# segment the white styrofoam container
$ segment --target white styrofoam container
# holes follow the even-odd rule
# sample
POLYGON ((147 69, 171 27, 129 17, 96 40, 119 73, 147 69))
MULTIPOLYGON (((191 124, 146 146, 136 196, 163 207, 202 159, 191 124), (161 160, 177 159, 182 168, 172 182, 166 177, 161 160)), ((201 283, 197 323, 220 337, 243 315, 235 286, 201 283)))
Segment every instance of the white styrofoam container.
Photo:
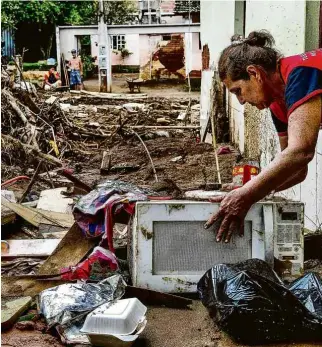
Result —
POLYGON ((101 305, 87 316, 83 327, 81 331, 87 334, 121 335, 128 335, 133 333, 137 328, 139 324, 145 316, 147 309, 137 298, 132 298, 128 299, 119 300, 112 304, 109 303, 101 305))
POLYGON ((102 347, 131 347, 132 345, 142 332, 145 328, 147 321, 145 317, 144 316, 142 322, 140 322, 138 327, 134 334, 126 335, 117 335, 95 334, 87 334, 89 340, 92 345, 102 347))

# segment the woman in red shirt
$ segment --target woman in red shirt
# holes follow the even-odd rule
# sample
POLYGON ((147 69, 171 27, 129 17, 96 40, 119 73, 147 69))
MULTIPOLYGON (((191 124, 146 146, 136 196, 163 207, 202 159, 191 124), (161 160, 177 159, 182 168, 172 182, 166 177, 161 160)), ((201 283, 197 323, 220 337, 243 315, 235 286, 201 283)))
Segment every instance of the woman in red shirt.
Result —
POLYGON ((244 219, 251 206, 272 192, 277 192, 291 187, 303 181, 306 177, 308 163, 313 159, 322 117, 322 48, 291 57, 282 57, 278 51, 273 48, 274 39, 267 31, 251 32, 246 39, 237 39, 221 53, 219 61, 219 77, 231 93, 235 94, 241 104, 249 103, 259 109, 270 108, 273 120, 279 136, 281 151, 265 170, 242 187, 229 193, 224 197, 216 198, 212 201, 221 202, 219 212, 213 215, 205 224, 205 228, 209 228, 215 221, 222 221, 215 240, 228 242, 235 231, 239 230, 243 234, 244 219))

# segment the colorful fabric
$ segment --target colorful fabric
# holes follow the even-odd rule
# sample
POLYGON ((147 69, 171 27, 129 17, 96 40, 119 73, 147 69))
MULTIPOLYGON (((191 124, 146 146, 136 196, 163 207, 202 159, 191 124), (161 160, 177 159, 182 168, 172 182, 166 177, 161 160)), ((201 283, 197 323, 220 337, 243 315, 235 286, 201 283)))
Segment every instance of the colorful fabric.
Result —
POLYGON ((302 54, 280 59, 280 72, 285 84, 285 96, 283 102, 275 102, 270 105, 270 109, 272 114, 272 118, 279 136, 287 136, 287 131, 288 119, 291 113, 298 107, 317 95, 322 95, 322 48, 308 52, 302 54))
POLYGON ((92 280, 99 281, 109 277, 114 274, 119 268, 117 259, 114 253, 99 246, 94 248, 93 252, 82 262, 74 266, 63 268, 60 271, 62 279, 67 281, 78 280, 92 280))
POLYGON ((126 192, 114 189, 109 185, 105 186, 103 185, 92 191, 86 195, 81 197, 74 207, 73 213, 76 221, 87 238, 94 238, 104 236, 100 245, 107 248, 114 253, 113 240, 113 229, 115 218, 123 213, 129 218, 134 212, 135 202, 147 200, 147 195, 136 191, 132 192, 126 192))
POLYGON ((72 70, 70 73, 70 85, 80 85, 82 84, 80 71, 78 70, 72 70))

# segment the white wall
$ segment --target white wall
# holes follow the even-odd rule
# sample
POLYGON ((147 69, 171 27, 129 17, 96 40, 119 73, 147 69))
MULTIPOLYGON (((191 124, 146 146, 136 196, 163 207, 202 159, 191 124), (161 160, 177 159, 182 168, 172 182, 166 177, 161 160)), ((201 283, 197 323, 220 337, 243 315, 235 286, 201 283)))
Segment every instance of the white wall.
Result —
MULTIPOLYGON (((254 30, 266 29, 270 31, 274 37, 279 50, 286 56, 301 53, 310 45, 316 41, 316 35, 307 32, 308 28, 317 28, 317 22, 311 23, 312 20, 318 20, 317 14, 306 17, 308 7, 305 0, 289 1, 262 1, 246 0, 245 35, 254 30)), ((210 52, 210 64, 211 68, 207 71, 202 71, 201 104, 200 125, 204 127, 209 113, 211 100, 210 99, 211 79, 221 51, 230 44, 230 38, 238 28, 239 34, 242 27, 239 17, 243 12, 240 6, 235 6, 235 1, 201 1, 201 38, 202 46, 208 44, 210 52)), ((231 140, 249 157, 255 157, 260 158, 261 166, 265 167, 271 162, 279 151, 278 138, 268 110, 260 111, 248 105, 244 107, 240 105, 235 97, 230 95, 228 99, 228 110, 230 117, 231 140)), ((285 197, 305 202, 305 228, 314 231, 322 227, 322 129, 319 136, 315 157, 309 165, 309 173, 307 179, 301 184, 281 193, 285 197)), ((309 8, 315 7, 312 4, 309 8)))
MULTIPOLYGON (((307 21, 319 18, 315 16, 311 16, 306 19, 306 8, 307 4, 304 0, 290 1, 255 1, 247 0, 246 5, 246 35, 253 30, 264 29, 269 30, 275 39, 277 48, 286 56, 304 52, 307 44, 306 38, 311 37, 306 31, 307 21)), ((303 183, 281 193, 282 196, 296 200, 300 200, 305 203, 305 227, 310 230, 314 231, 321 227, 322 219, 322 156, 317 153, 309 166, 309 171, 308 176, 303 183)), ((254 126, 244 130, 249 134, 249 141, 257 136, 259 143, 261 166, 264 167, 270 162, 279 151, 278 141, 272 121, 267 110, 259 113, 253 110, 246 116, 254 119, 260 117, 259 127, 260 131, 254 126)), ((316 152, 322 153, 322 133, 320 132, 316 152)), ((312 28, 316 25, 312 22, 312 28)))
POLYGON ((120 52, 119 54, 111 53, 112 65, 139 65, 140 61, 140 35, 138 34, 131 34, 129 35, 125 35, 126 49, 133 53, 132 54, 123 60, 125 61, 123 62, 120 52))
POLYGON ((186 74, 187 76, 189 72, 193 70, 201 70, 202 61, 201 55, 202 51, 199 48, 199 33, 185 33, 184 39, 185 57, 185 64, 186 74))
POLYGON ((202 134, 206 125, 208 116, 210 111, 210 95, 212 78, 221 52, 230 42, 230 38, 234 33, 234 28, 235 6, 234 1, 201 1, 200 8, 201 41, 201 46, 208 44, 210 55, 210 69, 207 71, 202 71, 201 92, 200 104, 201 108, 200 115, 200 124, 202 128, 201 130, 202 134))
MULTIPOLYGON (((90 28, 78 29, 74 29, 71 27, 67 28, 61 28, 59 29, 60 53, 63 53, 66 59, 70 59, 71 57, 71 53, 70 53, 72 49, 77 49, 77 36, 84 35, 92 35, 97 36, 98 34, 98 29, 96 28, 90 28)), ((56 60, 60 60, 58 56, 56 60)))

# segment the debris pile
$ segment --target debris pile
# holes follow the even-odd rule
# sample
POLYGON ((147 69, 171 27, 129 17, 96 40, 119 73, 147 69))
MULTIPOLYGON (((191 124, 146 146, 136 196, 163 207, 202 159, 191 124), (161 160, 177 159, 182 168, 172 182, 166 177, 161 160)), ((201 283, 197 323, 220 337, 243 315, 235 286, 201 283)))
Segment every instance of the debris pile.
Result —
MULTIPOLYGON (((197 99, 180 99, 152 98, 145 95, 103 95, 99 93, 85 92, 47 94, 39 90, 37 94, 27 92, 22 83, 20 88, 12 86, 3 75, 2 80, 3 92, 1 96, 2 104, 2 181, 36 170, 39 160, 44 164, 39 173, 44 173, 44 167, 50 171, 51 178, 55 177, 53 170, 63 166, 75 169, 75 173, 80 173, 80 178, 90 185, 100 180, 102 174, 107 178, 117 178, 141 185, 150 185, 157 180, 170 179, 185 189, 195 185, 199 186, 218 181, 213 165, 215 158, 212 144, 200 143, 199 130, 199 118, 200 106, 197 99)), ((231 182, 231 170, 238 153, 233 149, 220 158, 223 183, 231 182)))

